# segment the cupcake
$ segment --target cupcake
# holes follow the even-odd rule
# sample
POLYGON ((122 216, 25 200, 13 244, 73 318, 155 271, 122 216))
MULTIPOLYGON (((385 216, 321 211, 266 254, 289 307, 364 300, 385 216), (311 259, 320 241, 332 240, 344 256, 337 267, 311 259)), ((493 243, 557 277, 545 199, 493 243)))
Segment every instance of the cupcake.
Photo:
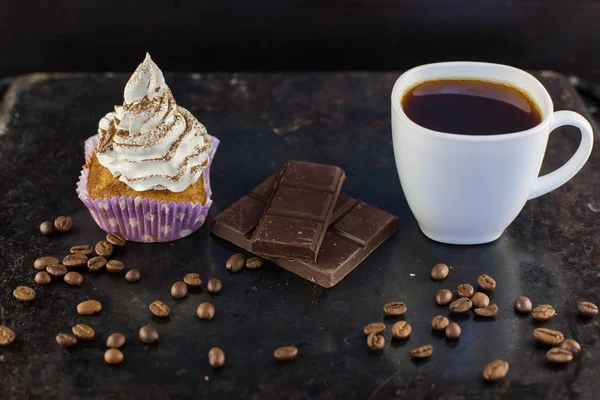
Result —
POLYGON ((90 210, 92 216, 101 228, 108 232, 119 232, 129 240, 147 242, 163 242, 185 237, 202 226, 212 202, 209 175, 210 166, 219 141, 208 134, 206 128, 187 110, 177 104, 158 67, 147 54, 145 60, 137 68, 125 86, 123 105, 115 106, 115 111, 105 115, 99 122, 98 133, 85 141, 85 163, 77 187, 78 196, 90 210))

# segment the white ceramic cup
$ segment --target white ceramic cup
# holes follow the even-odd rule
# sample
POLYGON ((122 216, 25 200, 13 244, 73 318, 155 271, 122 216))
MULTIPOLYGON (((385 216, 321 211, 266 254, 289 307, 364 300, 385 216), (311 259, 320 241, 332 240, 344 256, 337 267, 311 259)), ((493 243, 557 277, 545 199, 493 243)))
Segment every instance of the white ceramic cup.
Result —
POLYGON ((550 96, 542 84, 531 74, 513 67, 497 64, 473 62, 443 62, 416 67, 401 75, 396 82, 391 95, 393 144, 396 164, 405 197, 423 233, 435 241, 453 244, 480 244, 496 240, 516 217, 527 201, 552 191, 570 180, 585 164, 593 148, 593 131, 589 122, 580 115, 571 111, 554 111, 550 96), (419 83, 440 78, 475 79, 503 82, 518 88, 528 94, 540 108, 543 120, 540 124, 528 130, 509 134, 476 136, 444 133, 427 129, 411 121, 400 106, 403 95, 419 83), (581 141, 578 149, 568 162, 552 173, 538 177, 550 132, 563 125, 573 125, 581 131, 581 141))

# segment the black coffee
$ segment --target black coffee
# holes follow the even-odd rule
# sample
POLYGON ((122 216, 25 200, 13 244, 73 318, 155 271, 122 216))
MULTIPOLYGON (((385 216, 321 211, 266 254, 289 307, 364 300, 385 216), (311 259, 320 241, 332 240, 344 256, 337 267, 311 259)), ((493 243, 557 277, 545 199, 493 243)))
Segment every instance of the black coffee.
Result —
POLYGON ((519 132, 535 127, 541 122, 542 118, 538 108, 529 97, 518 89, 513 87, 490 82, 471 80, 436 80, 421 83, 410 90, 403 96, 401 103, 403 110, 410 119, 417 124, 429 129, 446 133, 470 135, 492 135, 519 132))

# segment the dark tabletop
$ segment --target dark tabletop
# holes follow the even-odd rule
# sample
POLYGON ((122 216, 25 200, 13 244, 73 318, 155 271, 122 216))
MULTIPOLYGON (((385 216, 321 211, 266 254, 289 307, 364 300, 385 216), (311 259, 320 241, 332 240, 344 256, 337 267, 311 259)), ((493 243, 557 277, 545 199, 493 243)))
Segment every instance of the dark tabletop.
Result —
MULTIPOLYGON (((17 79, 5 96, 0 115, 0 323, 11 327, 18 337, 12 346, 0 348, 0 398, 291 398, 296 399, 483 398, 594 398, 600 390, 600 319, 583 320, 576 313, 580 299, 600 303, 600 152, 594 151, 585 168, 569 183, 545 196, 528 202, 521 214, 498 241, 487 245, 459 247, 434 243, 421 234, 403 196, 396 171, 391 142, 389 94, 398 73, 319 73, 311 74, 204 74, 166 75, 177 102, 190 110, 221 142, 211 173, 215 200, 208 221, 292 158, 340 165, 348 174, 342 191, 401 217, 399 232, 333 289, 323 289, 274 265, 230 275, 223 264, 237 248, 208 234, 207 225, 186 239, 164 244, 130 243, 119 259, 143 272, 140 284, 128 284, 121 275, 84 272, 85 282, 79 289, 58 281, 43 287, 33 284, 33 262, 39 255, 65 256, 70 245, 95 243, 105 237, 75 194, 75 185, 83 162, 83 140, 96 133, 98 119, 120 102, 127 75, 31 75, 17 79), (481 272, 493 276, 499 284, 492 297, 501 310, 495 320, 477 320, 472 314, 458 319, 463 331, 461 339, 451 342, 431 332, 430 320, 438 313, 448 315, 448 309, 435 306, 434 295, 439 288, 455 289, 460 283, 474 283, 481 272), (558 367, 547 365, 544 348, 533 342, 532 329, 541 325, 559 330, 582 343, 582 353, 572 364, 558 367), (222 293, 212 296, 204 290, 193 290, 185 300, 172 300, 169 286, 189 272, 198 272, 204 280, 215 275, 225 281, 222 293), (391 319, 383 318, 382 304, 398 299, 409 306, 405 318, 414 327, 409 341, 391 341, 391 319), (550 303, 559 315, 543 325, 514 313, 512 303, 518 295, 528 295, 535 304, 550 303), (80 322, 91 324, 97 331, 96 340, 68 350, 57 346, 54 335, 80 322), (127 334, 123 365, 109 366, 102 361, 107 335, 117 331, 127 334), (388 323, 386 349, 374 353, 366 347, 363 325, 382 320, 388 323), (73 215, 73 231, 45 238, 38 233, 39 222, 61 215, 73 215), (486 384, 482 378, 482 367, 498 357, 510 362, 509 376, 499 384, 486 384), (276 347, 290 343, 300 348, 295 361, 280 365, 271 356, 276 347), (82 317, 75 312, 78 301, 97 298, 104 305, 100 315, 82 317), (158 344, 146 347, 137 338, 138 329, 152 323, 161 334, 158 344), (33 303, 17 303, 11 292, 21 283, 35 287, 38 296, 33 303), (160 298, 172 308, 169 320, 157 320, 147 311, 149 303, 160 298), (225 349, 226 367, 213 371, 207 361, 207 351, 215 345, 225 349), (432 265, 442 261, 453 267, 447 280, 437 283, 428 278, 432 265), (213 321, 201 321, 194 315, 198 303, 211 300, 217 311, 213 321), (420 363, 410 359, 411 348, 433 343, 433 357, 420 363)), ((552 134, 542 172, 556 169, 573 153, 580 139, 578 131, 567 127, 552 134)), ((557 109, 573 109, 589 117, 581 100, 562 75, 546 72, 537 74, 550 91, 557 109)))

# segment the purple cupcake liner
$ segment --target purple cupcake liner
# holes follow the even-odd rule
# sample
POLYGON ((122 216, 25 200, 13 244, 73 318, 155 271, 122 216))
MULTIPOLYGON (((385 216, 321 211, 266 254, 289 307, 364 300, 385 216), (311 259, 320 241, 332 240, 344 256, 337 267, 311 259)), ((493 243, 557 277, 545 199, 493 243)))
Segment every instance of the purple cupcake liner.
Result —
MULTIPOLYGON (((138 196, 106 197, 102 199, 93 199, 89 197, 87 189, 89 170, 86 164, 81 172, 76 190, 80 199, 90 211, 92 217, 100 227, 107 232, 117 232, 125 236, 128 240, 140 242, 166 242, 179 239, 187 236, 199 229, 205 222, 209 209, 212 203, 210 181, 210 167, 219 143, 218 139, 211 136, 213 142, 208 165, 202 175, 207 198, 207 204, 159 201, 138 196)), ((85 154, 86 162, 92 157, 99 139, 99 134, 85 140, 85 154)))

